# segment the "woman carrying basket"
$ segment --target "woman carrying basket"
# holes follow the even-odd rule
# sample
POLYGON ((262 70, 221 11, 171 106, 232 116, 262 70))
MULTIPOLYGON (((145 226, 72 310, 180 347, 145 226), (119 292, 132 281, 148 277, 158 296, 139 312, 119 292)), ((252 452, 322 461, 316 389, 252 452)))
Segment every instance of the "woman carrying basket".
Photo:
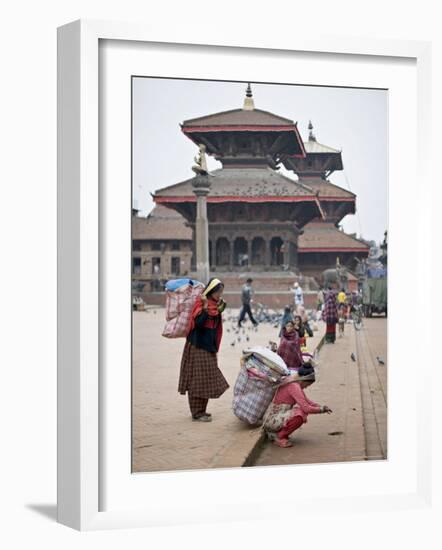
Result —
POLYGON ((270 406, 264 421, 264 429, 269 437, 277 446, 285 448, 293 446, 289 440, 289 436, 307 422, 308 414, 331 413, 331 409, 327 405, 322 406, 312 401, 305 394, 303 390, 315 382, 315 373, 313 367, 306 365, 298 369, 298 379, 290 376, 286 383, 280 386, 270 406))
POLYGON ((211 278, 201 295, 197 298, 192 311, 185 345, 182 356, 178 389, 179 393, 183 395, 187 392, 191 414, 194 421, 211 422, 212 416, 206 410, 209 399, 219 397, 228 389, 229 385, 218 367, 217 356, 222 336, 222 314, 226 305, 221 297, 224 289, 223 283, 218 278, 211 278))

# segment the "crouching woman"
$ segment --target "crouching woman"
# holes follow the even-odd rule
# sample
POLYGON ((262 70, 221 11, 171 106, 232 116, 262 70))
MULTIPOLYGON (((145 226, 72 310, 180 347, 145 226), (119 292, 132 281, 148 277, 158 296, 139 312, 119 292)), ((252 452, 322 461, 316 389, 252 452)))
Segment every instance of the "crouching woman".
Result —
POLYGON ((212 278, 196 301, 191 314, 186 343, 183 351, 178 389, 179 393, 184 395, 187 391, 190 411, 194 421, 208 422, 212 420, 211 414, 206 411, 209 398, 218 398, 228 389, 229 385, 218 367, 217 356, 222 336, 222 314, 226 304, 221 298, 224 287, 223 283, 217 278, 212 278))
POLYGON ((307 422, 308 414, 331 413, 331 409, 327 405, 322 406, 312 401, 305 395, 304 390, 315 382, 315 375, 313 367, 305 365, 298 370, 298 378, 290 377, 287 383, 279 387, 271 404, 267 413, 263 426, 269 438, 277 445, 284 448, 293 446, 288 437, 294 432, 301 427, 303 423, 307 422))

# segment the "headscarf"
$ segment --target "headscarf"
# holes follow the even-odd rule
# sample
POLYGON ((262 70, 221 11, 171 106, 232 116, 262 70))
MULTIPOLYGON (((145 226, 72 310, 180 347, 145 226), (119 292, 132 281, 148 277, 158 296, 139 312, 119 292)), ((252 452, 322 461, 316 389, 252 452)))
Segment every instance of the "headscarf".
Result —
POLYGON ((277 352, 284 361, 289 369, 296 369, 300 367, 303 362, 302 355, 300 347, 300 341, 299 336, 296 329, 289 333, 284 326, 282 330, 282 334, 279 346, 277 352))
POLYGON ((282 336, 282 332, 285 326, 289 321, 294 321, 293 316, 291 312, 291 309, 288 305, 284 310, 283 316, 281 322, 281 326, 279 334, 279 338, 280 337, 282 336))
POLYGON ((221 313, 225 310, 226 305, 223 299, 215 300, 212 296, 213 292, 217 290, 220 287, 225 285, 217 278, 211 278, 202 293, 196 299, 190 317, 187 334, 188 336, 195 327, 195 319, 200 315, 203 310, 203 304, 201 296, 207 297, 208 303, 207 311, 209 318, 204 322, 203 327, 211 329, 216 328, 216 345, 218 351, 221 342, 223 329, 222 326, 222 318, 221 313))
POLYGON ((322 313, 322 320, 329 324, 336 324, 338 320, 338 314, 335 294, 333 291, 329 291, 326 296, 325 301, 324 307, 322 313))

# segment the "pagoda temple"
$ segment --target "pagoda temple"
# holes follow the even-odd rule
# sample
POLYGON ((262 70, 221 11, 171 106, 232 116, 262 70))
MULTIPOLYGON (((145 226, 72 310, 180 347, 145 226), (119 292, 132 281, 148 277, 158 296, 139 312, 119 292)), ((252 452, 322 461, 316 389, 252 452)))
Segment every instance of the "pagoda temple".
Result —
POLYGON ((339 224, 346 215, 356 213, 356 195, 332 183, 329 178, 334 171, 343 170, 342 152, 318 142, 313 132, 313 126, 310 120, 308 141, 303 144, 307 155, 303 158, 285 157, 283 161, 284 165, 288 170, 292 170, 299 178, 299 183, 311 189, 317 194, 320 201, 323 216, 314 219, 304 226, 303 234, 298 239, 298 267, 303 274, 312 276, 319 280, 323 271, 328 268, 335 267, 337 261, 351 270, 355 269, 358 261, 369 256, 369 245, 363 241, 357 239, 338 228, 339 224))
MULTIPOLYGON (((320 190, 285 176, 276 170, 281 162, 288 163, 292 161, 294 166, 305 161, 307 153, 295 121, 256 108, 249 83, 242 108, 221 112, 184 121, 180 128, 184 135, 198 145, 203 144, 208 155, 219 161, 223 166, 210 174, 211 188, 207 198, 207 213, 209 225, 209 251, 211 272, 251 271, 255 272, 298 271, 299 238, 306 224, 323 216, 319 196, 320 190)), ((158 190, 152 195, 155 203, 175 210, 184 216, 194 235, 196 212, 196 199, 192 185, 194 177, 158 190)))

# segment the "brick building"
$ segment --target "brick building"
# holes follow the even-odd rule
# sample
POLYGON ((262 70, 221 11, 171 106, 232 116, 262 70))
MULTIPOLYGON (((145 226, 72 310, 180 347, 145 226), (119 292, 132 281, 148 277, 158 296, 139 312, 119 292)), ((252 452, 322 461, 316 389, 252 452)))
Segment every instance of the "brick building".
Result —
POLYGON ((133 210, 132 225, 132 279, 135 286, 145 292, 153 291, 162 289, 161 282, 171 278, 188 275, 191 270, 192 246, 192 232, 181 215, 174 211, 159 205, 155 207, 147 217, 139 217, 137 211, 133 210))

